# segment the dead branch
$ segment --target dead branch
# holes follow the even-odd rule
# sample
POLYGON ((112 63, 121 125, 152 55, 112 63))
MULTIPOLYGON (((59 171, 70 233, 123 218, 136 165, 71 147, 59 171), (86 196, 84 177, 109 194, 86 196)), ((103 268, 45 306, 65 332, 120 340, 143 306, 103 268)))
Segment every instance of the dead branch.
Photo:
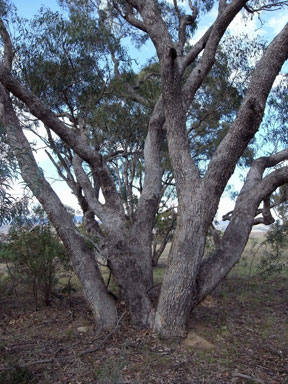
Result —
POLYGON ((112 335, 116 332, 120 325, 122 319, 126 313, 127 312, 123 312, 119 319, 118 319, 117 323, 115 327, 103 340, 97 347, 88 349, 83 351, 78 355, 81 356, 81 357, 89 353, 92 353, 98 351, 112 335))
MULTIPOLYGON (((71 362, 75 361, 75 357, 71 358, 72 357, 54 358, 56 357, 49 359, 37 360, 28 362, 23 364, 19 364, 20 367, 23 368, 29 367, 33 365, 47 364, 52 363, 55 361, 67 362, 71 362)), ((81 352, 80 352, 78 356, 81 357, 89 353, 92 353, 98 351, 112 335, 116 332, 120 325, 122 319, 126 313, 124 311, 118 320, 117 323, 115 327, 103 340, 97 347, 88 349, 81 352)), ((0 371, 6 371, 11 370, 14 368, 12 367, 6 367, 4 368, 0 368, 0 371)))
POLYGON ((258 378, 244 374, 243 374, 236 372, 232 374, 234 375, 233 376, 242 378, 250 380, 260 384, 266 384, 263 381, 258 378))

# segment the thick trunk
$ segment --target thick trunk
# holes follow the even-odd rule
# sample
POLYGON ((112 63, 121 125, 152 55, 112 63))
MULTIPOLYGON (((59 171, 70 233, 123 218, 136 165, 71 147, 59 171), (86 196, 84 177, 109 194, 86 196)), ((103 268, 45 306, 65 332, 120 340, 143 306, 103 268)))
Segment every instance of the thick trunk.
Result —
MULTIPOLYGON (((115 197, 110 195, 108 185, 112 179, 106 181, 105 205, 100 203, 82 166, 82 158, 75 156, 73 160, 73 166, 78 181, 84 193, 89 209, 101 219, 105 245, 105 254, 110 269, 119 287, 121 297, 125 302, 130 313, 132 322, 136 327, 147 327, 151 308, 151 303, 147 293, 153 287, 153 280, 151 256, 152 229, 156 211, 158 207, 160 197, 162 172, 160 151, 163 139, 162 127, 164 119, 160 102, 158 102, 151 117, 147 136, 145 142, 144 152, 145 164, 145 177, 143 187, 136 211, 128 224, 123 205, 115 201, 115 197)), ((86 216, 91 225, 91 213, 90 219, 86 216)), ((116 187, 111 185, 110 190, 116 187)))
POLYGON ((204 219, 206 210, 205 203, 201 195, 201 189, 199 173, 191 157, 186 130, 186 115, 183 106, 180 71, 178 62, 172 54, 173 50, 167 48, 167 56, 163 57, 161 71, 163 97, 169 153, 174 174, 178 199, 178 220, 169 256, 167 269, 163 280, 161 292, 154 321, 154 329, 160 334, 167 337, 174 336, 185 336, 192 302, 191 292, 195 291, 196 278, 201 260, 203 256, 208 225, 204 219))
MULTIPOLYGON (((207 230, 206 226, 198 216, 191 215, 191 211, 186 211, 181 214, 178 220, 174 237, 162 286, 161 293, 155 317, 154 328, 157 332, 164 336, 185 336, 187 329, 187 325, 192 305, 192 299, 191 292, 194 292, 196 288, 196 280, 201 260, 203 256, 207 230)), ((191 206, 192 211, 193 213, 193 206, 191 206)))
MULTIPOLYGON (((155 318, 154 329, 164 336, 181 336, 185 335, 190 312, 196 304, 215 288, 240 257, 246 243, 253 224, 254 215, 261 200, 250 200, 244 210, 247 217, 243 217, 242 210, 237 210, 234 226, 244 233, 240 237, 241 241, 236 246, 235 239, 240 236, 233 231, 236 238, 230 238, 229 230, 222 240, 227 248, 224 253, 220 245, 213 258, 206 263, 206 268, 202 269, 202 281, 198 276, 203 255, 207 231, 216 212, 218 203, 229 178, 233 172, 239 158, 258 129, 263 117, 266 100, 274 80, 288 54, 279 48, 287 44, 287 28, 284 28, 281 34, 272 42, 257 66, 253 76, 245 98, 234 124, 218 148, 211 161, 204 178, 200 180, 196 167, 191 158, 186 133, 184 103, 178 66, 177 55, 162 56, 161 67, 162 87, 169 153, 174 173, 179 204, 178 211, 178 221, 175 235, 163 284, 155 318), (231 255, 231 243, 237 248, 235 259, 231 255), (227 262, 224 266, 221 257, 227 262)), ((197 69, 198 75, 204 72, 197 69)), ((205 54, 199 63, 203 63, 205 54)))
POLYGON ((118 243, 118 249, 112 246, 112 249, 109 249, 109 264, 111 271, 117 282, 121 299, 125 301, 130 315, 132 324, 139 329, 148 326, 151 309, 152 305, 148 295, 148 290, 147 279, 143 276, 142 267, 137 262, 138 255, 131 254, 129 248, 125 242, 120 245, 118 243))
MULTIPOLYGON (((206 221, 201 220, 201 217, 209 217, 210 213, 203 209, 199 216, 187 215, 183 214, 179 217, 165 275, 155 318, 154 329, 164 336, 185 336, 191 310, 195 307, 209 294, 214 290, 240 258, 249 236, 259 201, 249 201, 243 204, 240 199, 235 210, 235 215, 232 219, 220 243, 212 254, 203 261, 204 249, 208 226, 206 221)), ((193 212, 193 203, 190 208, 193 212)))
POLYGON ((71 217, 49 184, 45 179, 42 172, 37 166, 28 142, 22 131, 21 127, 14 111, 11 101, 3 87, 1 86, 0 91, 1 119, 6 128, 9 143, 17 158, 23 179, 32 191, 47 213, 49 218, 56 229, 65 246, 69 251, 73 267, 83 286, 84 294, 93 312, 96 321, 99 326, 107 329, 111 328, 115 325, 117 318, 116 306, 114 300, 108 293, 94 257, 83 238, 74 224, 71 217))
POLYGON ((147 293, 153 285, 153 278, 151 260, 151 235, 149 235, 149 228, 145 225, 145 221, 134 228, 134 230, 126 228, 126 222, 121 220, 116 214, 104 215, 102 224, 105 234, 102 239, 98 228, 95 227, 94 213, 88 212, 85 216, 85 222, 90 233, 96 235, 100 235, 99 246, 99 250, 107 261, 112 274, 118 284, 120 299, 124 300, 131 316, 131 320, 134 326, 142 328, 147 326, 151 308, 151 303, 147 293))

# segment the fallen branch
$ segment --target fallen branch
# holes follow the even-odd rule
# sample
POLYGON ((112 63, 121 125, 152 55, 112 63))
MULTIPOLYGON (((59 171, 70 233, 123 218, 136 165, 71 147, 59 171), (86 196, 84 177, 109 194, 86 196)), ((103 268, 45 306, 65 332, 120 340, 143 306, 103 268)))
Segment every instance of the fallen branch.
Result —
POLYGON ((119 319, 118 319, 117 323, 115 327, 103 340, 97 347, 88 349, 83 351, 78 355, 81 356, 82 356, 86 354, 95 352, 99 350, 105 343, 116 331, 119 327, 120 323, 122 319, 126 313, 127 312, 123 312, 119 319))
MULTIPOLYGON (((16 365, 21 368, 27 368, 33 365, 45 364, 52 363, 52 362, 60 360, 66 362, 71 362, 75 360, 75 358, 65 357, 62 358, 55 358, 39 360, 32 361, 24 364, 22 364, 20 363, 16 365)), ((12 370, 16 367, 12 366, 10 367, 0 368, 0 371, 7 371, 12 370)))
POLYGON ((266 384, 263 381, 258 378, 244 374, 243 374, 236 372, 237 373, 233 373, 233 376, 242 378, 250 380, 260 384, 266 384))
MULTIPOLYGON (((67 362, 71 362, 75 361, 75 356, 73 358, 69 357, 57 358, 56 357, 49 359, 38 360, 27 362, 29 363, 21 364, 21 362, 18 366, 22 368, 27 368, 33 365, 46 364, 48 364, 57 361, 67 362)), ((126 312, 123 312, 119 319, 118 319, 117 323, 115 327, 100 343, 97 347, 88 349, 81 352, 79 354, 76 358, 84 356, 86 354, 95 352, 99 350, 105 343, 116 331, 119 327, 120 323, 126 312)), ((15 368, 11 367, 6 367, 4 368, 0 368, 0 372, 3 371, 13 370, 15 368)))

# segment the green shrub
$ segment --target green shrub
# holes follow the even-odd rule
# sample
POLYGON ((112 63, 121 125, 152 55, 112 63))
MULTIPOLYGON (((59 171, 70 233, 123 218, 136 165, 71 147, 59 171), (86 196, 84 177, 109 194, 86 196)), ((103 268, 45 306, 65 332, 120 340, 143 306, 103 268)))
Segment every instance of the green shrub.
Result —
POLYGON ((41 295, 45 305, 50 305, 51 293, 57 282, 56 269, 60 264, 65 266, 69 263, 67 253, 65 249, 41 208, 37 207, 33 209, 33 216, 19 217, 11 228, 8 235, 1 244, 0 251, 0 259, 9 264, 8 272, 15 283, 26 284, 33 293, 36 309, 37 309, 39 293, 41 295))
POLYGON ((1 295, 4 296, 4 295, 6 296, 12 294, 13 288, 12 284, 11 283, 8 275, 0 272, 0 297, 1 295))
POLYGON ((272 225, 270 230, 267 233, 265 243, 266 246, 257 268, 260 275, 264 277, 268 277, 272 274, 282 272, 287 266, 287 257, 284 256, 287 255, 288 237, 288 223, 281 224, 278 220, 276 223, 272 225))
POLYGON ((28 368, 24 367, 19 367, 21 366, 14 364, 16 365, 12 365, 5 371, 0 373, 0 383, 11 384, 32 384, 36 383, 36 381, 31 372, 28 368))
POLYGON ((124 361, 120 358, 115 360, 110 359, 106 360, 103 365, 98 371, 97 378, 97 383, 100 384, 118 384, 122 383, 122 377, 121 372, 122 370, 125 366, 125 361, 124 361))

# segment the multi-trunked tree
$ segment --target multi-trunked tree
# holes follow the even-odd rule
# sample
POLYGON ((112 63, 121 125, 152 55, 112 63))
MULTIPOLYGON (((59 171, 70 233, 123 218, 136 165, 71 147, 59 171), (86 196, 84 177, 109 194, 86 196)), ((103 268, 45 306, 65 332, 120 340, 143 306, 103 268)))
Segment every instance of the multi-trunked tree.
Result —
MULTIPOLYGON (((3 56, 0 68, 1 121, 5 128, 10 145, 17 158, 23 179, 44 208, 70 254, 73 267, 82 284, 84 293, 99 326, 109 328, 115 326, 117 319, 116 301, 109 293, 101 275, 95 252, 104 257, 119 287, 121 299, 125 301, 133 324, 139 327, 151 327, 160 334, 166 336, 185 336, 191 310, 213 291, 240 258, 255 221, 271 224, 270 196, 280 186, 288 182, 287 149, 251 161, 250 169, 223 236, 217 243, 214 251, 204 257, 205 244, 208 231, 215 216, 221 196, 239 160, 259 129, 273 84, 288 56, 288 24, 262 51, 247 83, 238 98, 225 125, 220 113, 204 134, 198 128, 202 121, 198 114, 199 124, 188 124, 200 91, 207 88, 207 80, 215 67, 218 53, 234 41, 227 39, 220 48, 220 43, 231 22, 242 11, 251 14, 275 7, 287 7, 287 2, 234 0, 230 2, 219 0, 217 18, 194 45, 189 44, 189 30, 195 29, 199 15, 205 11, 201 2, 188 1, 183 10, 177 1, 169 2, 131 0, 127 1, 84 2, 66 1, 68 15, 53 25, 53 15, 47 11, 38 21, 38 31, 46 28, 47 36, 51 37, 49 54, 43 48, 45 40, 30 39, 30 53, 21 46, 18 51, 12 45, 4 12, 0 27, 3 46, 3 56), (31 147, 23 132, 24 120, 21 110, 30 114, 43 123, 47 130, 46 142, 50 149, 50 158, 77 198, 83 212, 84 222, 95 248, 91 249, 35 161, 31 147), (149 295, 153 286, 152 263, 152 232, 163 191, 173 179, 177 194, 177 215, 172 244, 157 306, 153 306, 149 295), (127 59, 119 43, 120 35, 136 34, 140 31, 139 39, 148 37, 156 48, 157 65, 139 76, 126 73, 120 61, 127 59), (213 138, 205 165, 194 158, 192 136, 197 139, 200 135, 213 138), (156 75, 150 90, 150 101, 142 87, 156 75), (123 128, 120 135, 126 143, 120 142, 113 124, 123 128), (121 109, 120 118, 112 119, 116 107, 121 109), (168 163, 173 176, 165 168, 163 157, 168 163), (113 75, 103 69, 111 68, 113 63, 113 75), (144 138, 137 143, 137 133, 144 138)), ((228 97, 227 84, 219 93, 223 95, 222 105, 231 102, 228 97)))

